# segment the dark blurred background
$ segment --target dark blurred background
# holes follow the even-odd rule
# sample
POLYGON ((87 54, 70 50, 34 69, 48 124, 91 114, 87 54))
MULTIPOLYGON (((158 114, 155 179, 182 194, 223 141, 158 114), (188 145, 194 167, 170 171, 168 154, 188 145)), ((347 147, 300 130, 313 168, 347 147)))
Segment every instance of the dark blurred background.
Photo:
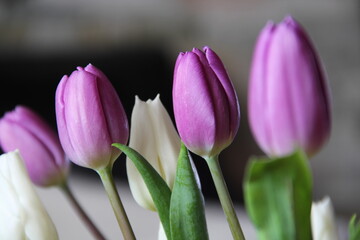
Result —
MULTIPOLYGON (((284 16, 290 14, 303 24, 314 41, 328 71, 329 81, 332 89, 333 113, 333 131, 330 141, 320 154, 310 161, 313 168, 315 191, 314 198, 318 200, 327 194, 331 197, 338 212, 345 214, 356 212, 360 213, 360 194, 359 190, 360 176, 360 119, 359 20, 359 2, 354 0, 306 0, 302 1, 270 0, 211 0, 207 1, 197 0, 107 0, 103 1, 87 0, 63 0, 59 1, 39 0, 0 0, 0 71, 1 75, 0 108, 0 116, 20 104, 31 107, 46 119, 56 129, 54 105, 54 94, 57 85, 63 75, 69 75, 78 66, 84 66, 91 63, 102 70, 112 82, 119 94, 129 119, 136 94, 143 100, 152 99, 159 93, 164 104, 172 117, 171 87, 174 63, 179 52, 208 45, 219 54, 228 70, 237 90, 240 102, 242 118, 239 132, 233 144, 221 154, 221 163, 231 194, 236 201, 242 203, 242 193, 241 184, 245 165, 249 156, 262 154, 252 139, 248 126, 246 104, 248 75, 253 47, 258 33, 268 20, 281 21, 284 16)), ((204 161, 200 159, 194 159, 199 171, 204 193, 208 199, 215 199, 213 184, 204 161)), ((125 165, 125 158, 121 157, 117 162, 114 171, 118 177, 126 178, 125 165)), ((85 178, 96 176, 90 170, 73 167, 73 173, 85 178)))

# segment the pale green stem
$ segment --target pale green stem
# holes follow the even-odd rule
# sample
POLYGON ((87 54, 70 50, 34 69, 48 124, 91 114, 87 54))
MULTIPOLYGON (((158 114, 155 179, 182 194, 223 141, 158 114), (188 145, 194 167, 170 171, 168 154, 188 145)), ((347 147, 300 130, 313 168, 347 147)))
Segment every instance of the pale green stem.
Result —
POLYGON ((212 157, 206 158, 207 163, 209 167, 217 192, 224 212, 226 216, 232 235, 235 240, 244 240, 245 238, 243 234, 242 230, 235 212, 233 204, 226 185, 218 160, 218 155, 212 157))
POLYGON ((124 208, 120 198, 116 187, 114 181, 112 174, 112 167, 106 167, 97 171, 100 177, 104 187, 107 193, 108 197, 113 209, 115 215, 125 240, 134 240, 136 239, 132 229, 124 208))
POLYGON ((67 182, 62 183, 64 184, 59 185, 59 187, 68 199, 71 204, 76 211, 79 216, 85 224, 89 230, 93 235, 95 239, 100 240, 105 240, 105 238, 99 230, 91 220, 80 205, 79 203, 74 196, 67 183, 67 182))

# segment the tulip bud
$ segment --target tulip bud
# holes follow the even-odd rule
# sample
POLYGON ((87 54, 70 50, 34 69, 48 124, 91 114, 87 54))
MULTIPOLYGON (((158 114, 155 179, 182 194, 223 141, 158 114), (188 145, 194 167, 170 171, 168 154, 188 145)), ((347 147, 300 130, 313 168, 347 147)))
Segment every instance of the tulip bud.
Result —
POLYGON ((51 186, 60 184, 64 182, 67 176, 69 168, 69 162, 65 157, 64 151, 62 149, 58 138, 53 130, 48 126, 46 122, 28 108, 21 106, 17 106, 14 111, 6 113, 4 117, 0 121, 0 147, 6 152, 12 151, 19 149, 25 161, 26 168, 33 183, 39 186, 51 186))
POLYGON ((62 146, 72 162, 78 165, 98 170, 113 164, 120 154, 120 151, 110 145, 115 142, 126 144, 128 137, 128 123, 124 109, 116 92, 107 78, 100 70, 90 64, 84 68, 80 67, 69 76, 64 76, 58 86, 56 92, 56 113, 59 135, 62 146))
POLYGON ((271 156, 283 156, 289 154, 299 147, 310 156, 317 152, 327 140, 330 130, 330 112, 328 88, 327 81, 319 58, 309 38, 303 28, 292 17, 287 17, 279 24, 268 23, 262 31, 257 41, 253 59, 249 87, 249 120, 251 128, 256 140, 264 152, 271 156))
POLYGON ((27 174, 22 160, 18 152, 14 151, 0 156, 0 229, 0 239, 5 240, 57 240, 58 238, 56 230, 54 225, 47 213, 36 193, 27 174))
MULTIPOLYGON (((136 97, 131 119, 131 126, 129 146, 137 151, 146 158, 153 167, 154 167, 170 188, 172 188, 175 180, 177 160, 180 150, 180 139, 166 110, 162 104, 158 94, 157 97, 152 101, 143 102, 136 97)), ((154 211, 156 211, 152 198, 140 174, 130 159, 127 159, 127 172, 130 188, 134 198, 138 204, 147 209, 154 211)))
POLYGON ((174 72, 173 93, 173 104, 176 123, 181 139, 189 150, 205 158, 217 155, 232 142, 239 127, 240 117, 240 109, 236 93, 223 64, 218 56, 208 47, 204 47, 203 52, 198 49, 194 49, 190 52, 180 53, 177 60, 174 72))
POLYGON ((322 201, 312 204, 311 213, 311 220, 312 232, 313 240, 338 240, 337 228, 334 215, 334 211, 329 197, 325 197, 322 201))

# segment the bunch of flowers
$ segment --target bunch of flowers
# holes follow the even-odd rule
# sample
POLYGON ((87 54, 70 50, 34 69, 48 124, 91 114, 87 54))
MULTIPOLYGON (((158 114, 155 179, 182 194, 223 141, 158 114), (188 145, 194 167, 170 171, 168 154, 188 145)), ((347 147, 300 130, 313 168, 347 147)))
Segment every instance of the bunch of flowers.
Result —
MULTIPOLYGON (((126 165, 130 188, 136 202, 144 208, 157 212, 160 220, 159 239, 178 240, 205 240, 209 238, 199 177, 189 151, 203 158, 209 167, 224 212, 234 239, 245 239, 224 180, 219 163, 219 154, 232 143, 240 125, 240 108, 236 92, 221 60, 211 48, 206 47, 179 54, 174 70, 173 92, 173 106, 177 131, 159 97, 145 102, 136 97, 131 119, 131 130, 119 97, 104 73, 91 64, 84 68, 80 67, 69 76, 64 76, 57 87, 55 100, 58 135, 33 111, 20 105, 0 119, 0 146, 7 153, 0 156, 0 239, 13 239, 49 240, 58 238, 55 227, 32 187, 32 183, 42 187, 55 186, 62 190, 96 239, 106 239, 75 199, 67 183, 70 161, 77 165, 95 170, 100 177, 108 196, 124 239, 136 239, 116 188, 112 175, 113 164, 122 152, 127 156, 126 165)), ((312 206, 312 180, 308 160, 319 151, 329 137, 331 122, 329 91, 325 74, 318 55, 304 29, 291 17, 286 17, 280 24, 268 23, 262 31, 257 41, 250 75, 248 104, 250 125, 256 141, 267 156, 249 159, 243 184, 246 210, 257 231, 258 239, 264 240, 299 239, 329 240, 338 239, 334 215, 329 197, 312 206)), ((360 239, 360 224, 354 215, 349 226, 349 240, 360 239)))

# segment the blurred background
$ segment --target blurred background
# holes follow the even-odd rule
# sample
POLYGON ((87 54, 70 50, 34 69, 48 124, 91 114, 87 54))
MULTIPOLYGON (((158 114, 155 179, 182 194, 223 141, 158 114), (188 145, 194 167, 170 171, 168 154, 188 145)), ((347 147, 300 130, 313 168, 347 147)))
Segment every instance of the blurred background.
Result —
MULTIPOLYGON (((0 0, 0 116, 20 104, 31 107, 45 118, 55 128, 54 94, 57 85, 63 75, 69 75, 78 66, 84 66, 91 63, 101 69, 109 78, 117 90, 126 110, 129 120, 136 94, 143 100, 155 97, 158 92, 165 106, 172 116, 171 88, 174 63, 179 52, 208 45, 221 57, 235 85, 240 101, 242 118, 239 132, 234 142, 221 156, 221 163, 232 197, 238 204, 242 204, 242 183, 244 168, 249 156, 262 154, 253 141, 247 122, 247 89, 249 69, 254 45, 259 32, 269 19, 280 22, 288 13, 295 17, 307 30, 319 52, 327 71, 332 92, 332 110, 333 122, 331 138, 323 150, 311 160, 314 179, 314 201, 328 195, 332 198, 337 214, 347 219, 354 212, 360 213, 360 81, 360 2, 356 0, 206 0, 60 0, 0 0)), ((206 201, 217 201, 210 175, 203 160, 195 159, 199 172, 206 201)), ((89 170, 73 167, 72 176, 81 181, 95 178, 95 173, 89 170)), ((121 157, 117 162, 114 171, 122 182, 126 181, 125 158, 121 157)))

